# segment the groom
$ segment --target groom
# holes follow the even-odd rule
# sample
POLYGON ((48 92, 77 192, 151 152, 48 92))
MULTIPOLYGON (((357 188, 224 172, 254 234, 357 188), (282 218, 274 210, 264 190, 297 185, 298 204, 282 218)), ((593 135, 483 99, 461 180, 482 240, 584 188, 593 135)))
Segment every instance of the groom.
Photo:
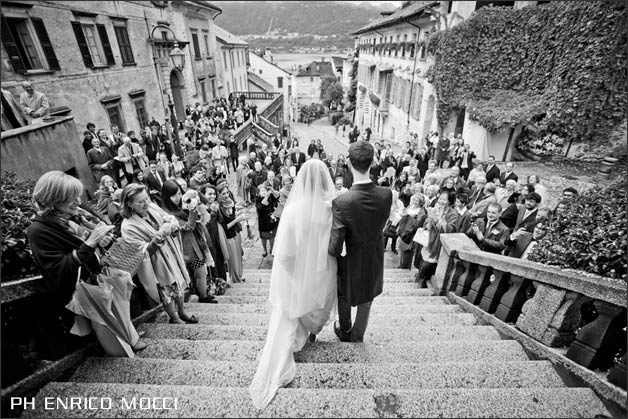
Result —
POLYGON ((374 148, 369 142, 357 141, 350 145, 348 153, 349 167, 353 175, 354 181, 350 190, 332 201, 333 220, 328 253, 338 258, 338 303, 339 327, 335 324, 333 329, 341 341, 362 342, 368 321, 372 300, 383 291, 384 248, 383 229, 389 215, 392 203, 392 193, 390 189, 377 186, 370 180, 369 172, 374 156, 374 148), (355 322, 351 324, 351 306, 358 306, 355 322), (342 257, 343 243, 346 244, 346 255, 342 257))

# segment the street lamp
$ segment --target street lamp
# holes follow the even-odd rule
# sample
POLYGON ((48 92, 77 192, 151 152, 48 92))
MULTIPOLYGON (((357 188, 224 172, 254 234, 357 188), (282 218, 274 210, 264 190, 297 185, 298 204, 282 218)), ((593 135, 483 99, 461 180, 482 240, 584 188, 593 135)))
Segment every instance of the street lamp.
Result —
POLYGON ((181 71, 184 67, 185 63, 185 53, 179 48, 178 43, 179 42, 175 41, 173 46, 174 46, 173 50, 171 51, 169 55, 171 59, 173 66, 181 71))

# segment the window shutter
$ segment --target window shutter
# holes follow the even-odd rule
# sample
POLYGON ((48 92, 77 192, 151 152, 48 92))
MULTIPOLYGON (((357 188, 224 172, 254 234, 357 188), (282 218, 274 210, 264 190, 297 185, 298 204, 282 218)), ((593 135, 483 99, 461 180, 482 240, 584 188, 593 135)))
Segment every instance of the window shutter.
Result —
POLYGON ((105 25, 101 24, 96 24, 97 30, 98 28, 99 35, 105 55, 106 59, 108 65, 114 65, 115 63, 114 57, 106 30, 105 25))
POLYGON ((49 68, 52 70, 60 70, 59 63, 48 35, 42 19, 38 18, 31 18, 34 27, 38 37, 48 64, 49 68))
POLYGON ((25 73, 27 69, 20 55, 19 50, 15 41, 11 33, 6 19, 4 15, 2 15, 1 20, 1 36, 2 42, 8 55, 14 70, 17 73, 25 73))
POLYGON ((93 63, 87 43, 83 32, 81 24, 78 22, 73 21, 71 23, 76 37, 80 52, 82 56, 84 63, 87 68, 93 68, 93 63))
POLYGON ((126 27, 122 26, 114 26, 114 30, 120 49, 123 64, 135 64, 134 59, 126 27))

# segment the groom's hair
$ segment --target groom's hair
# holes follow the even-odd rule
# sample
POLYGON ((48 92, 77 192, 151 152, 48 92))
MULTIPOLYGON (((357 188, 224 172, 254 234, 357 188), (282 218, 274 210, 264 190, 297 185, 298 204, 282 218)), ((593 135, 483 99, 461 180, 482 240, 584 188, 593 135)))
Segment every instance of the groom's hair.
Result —
POLYGON ((374 155, 374 149, 372 145, 368 142, 360 140, 351 144, 348 151, 348 157, 353 168, 357 171, 363 174, 368 171, 373 161, 374 155))

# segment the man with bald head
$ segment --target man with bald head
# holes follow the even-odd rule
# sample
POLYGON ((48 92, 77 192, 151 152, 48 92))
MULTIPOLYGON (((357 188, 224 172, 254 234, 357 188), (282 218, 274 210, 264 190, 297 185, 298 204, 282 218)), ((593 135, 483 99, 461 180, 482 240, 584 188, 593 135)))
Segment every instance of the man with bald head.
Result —
POLYGON ((43 119, 48 117, 49 105, 48 99, 46 97, 43 93, 36 91, 34 89, 29 81, 23 81, 22 86, 25 92, 20 95, 20 107, 23 114, 30 124, 34 124, 43 121, 43 119))

